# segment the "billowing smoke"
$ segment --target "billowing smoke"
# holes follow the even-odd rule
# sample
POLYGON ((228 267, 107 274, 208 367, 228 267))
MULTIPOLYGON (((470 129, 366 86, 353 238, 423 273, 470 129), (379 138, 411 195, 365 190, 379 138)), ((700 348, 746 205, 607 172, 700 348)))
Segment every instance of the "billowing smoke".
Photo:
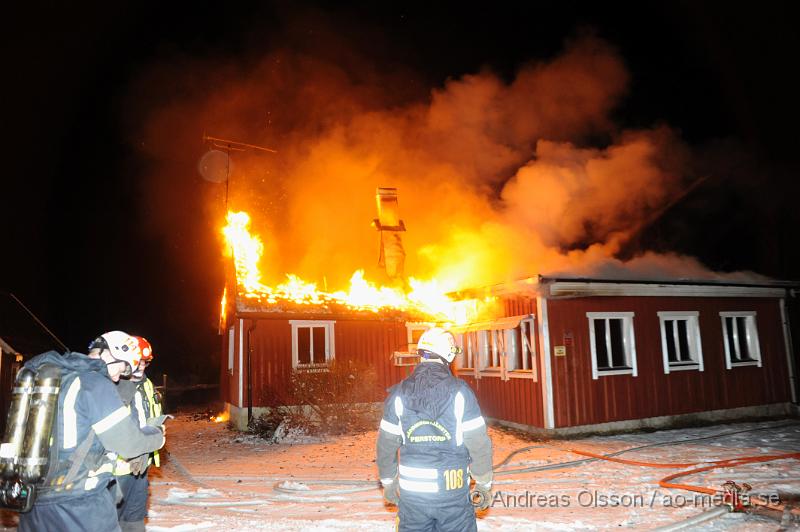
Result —
POLYGON ((154 166, 148 188, 155 203, 153 225, 168 235, 182 224, 206 220, 209 233, 224 223, 223 186, 201 182, 194 165, 203 152, 202 133, 274 148, 278 154, 232 151, 228 203, 232 210, 248 210, 265 243, 263 271, 269 283, 291 272, 332 289, 343 288, 355 269, 366 269, 367 278, 386 283, 377 267, 379 236, 369 223, 376 216, 374 194, 378 186, 397 187, 405 225, 406 273, 422 279, 438 278, 450 289, 489 284, 542 273, 631 277, 710 277, 695 259, 647 254, 625 264, 615 258, 621 246, 691 184, 690 152, 673 130, 663 126, 633 131, 617 127, 611 115, 626 93, 629 77, 622 59, 609 44, 591 36, 569 42, 558 57, 523 65, 510 82, 487 70, 451 79, 421 95, 403 89, 406 72, 384 73, 352 57, 342 66, 307 55, 278 50, 243 65, 222 61, 178 61, 151 71, 140 86, 164 92, 157 102, 141 100, 136 108, 147 107, 141 144, 154 166), (175 206, 191 203, 202 197, 203 210, 190 215, 175 206))

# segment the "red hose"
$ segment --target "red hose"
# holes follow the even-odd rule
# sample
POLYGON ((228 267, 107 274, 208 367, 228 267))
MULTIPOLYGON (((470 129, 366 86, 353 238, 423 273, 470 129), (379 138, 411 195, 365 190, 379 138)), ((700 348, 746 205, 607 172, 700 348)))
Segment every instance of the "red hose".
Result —
MULTIPOLYGON (((734 467, 747 464, 765 462, 783 459, 795 459, 800 460, 800 453, 786 453, 788 454, 738 457, 729 459, 710 461, 711 465, 679 472, 665 477, 659 481, 659 486, 670 489, 680 489, 713 496, 720 495, 727 495, 723 491, 701 486, 669 482, 674 479, 697 473, 724 467, 734 467)), ((629 465, 659 468, 665 468, 690 467, 709 462, 679 463, 655 463, 609 457, 585 451, 568 449, 569 452, 583 456, 629 465)), ((786 508, 784 504, 773 504, 753 495, 750 499, 751 504, 783 512, 786 508)), ((800 509, 794 508, 790 510, 792 514, 800 516, 800 509)))

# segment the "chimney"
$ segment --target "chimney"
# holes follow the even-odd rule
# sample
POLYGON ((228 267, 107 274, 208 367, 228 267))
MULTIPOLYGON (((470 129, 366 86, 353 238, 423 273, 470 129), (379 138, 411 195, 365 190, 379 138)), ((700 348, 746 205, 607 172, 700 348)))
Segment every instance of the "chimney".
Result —
POLYGON ((405 254, 402 244, 401 232, 405 231, 405 226, 399 215, 398 195, 397 188, 379 187, 376 192, 376 199, 378 214, 378 218, 373 221, 373 225, 380 233, 381 238, 380 247, 379 266, 383 268, 391 279, 402 279, 404 274, 404 262, 405 254))

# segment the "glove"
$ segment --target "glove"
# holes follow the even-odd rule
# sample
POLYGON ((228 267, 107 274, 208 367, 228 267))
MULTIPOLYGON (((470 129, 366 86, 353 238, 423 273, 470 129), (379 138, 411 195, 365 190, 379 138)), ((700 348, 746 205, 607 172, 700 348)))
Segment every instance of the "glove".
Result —
POLYGON ((482 511, 488 509, 491 505, 492 502, 491 481, 483 482, 476 481, 471 496, 473 506, 477 509, 482 511))
POLYGON ((154 417, 147 419, 146 424, 149 426, 155 427, 161 430, 163 435, 167 434, 166 433, 166 428, 165 423, 167 419, 172 419, 174 416, 161 414, 160 416, 154 417))
POLYGON ((396 477, 392 479, 382 479, 381 482, 383 489, 384 498, 387 503, 393 505, 398 505, 399 501, 399 485, 396 477))
POLYGON ((131 475, 138 476, 142 474, 147 470, 149 454, 144 454, 129 460, 128 463, 130 467, 131 475))

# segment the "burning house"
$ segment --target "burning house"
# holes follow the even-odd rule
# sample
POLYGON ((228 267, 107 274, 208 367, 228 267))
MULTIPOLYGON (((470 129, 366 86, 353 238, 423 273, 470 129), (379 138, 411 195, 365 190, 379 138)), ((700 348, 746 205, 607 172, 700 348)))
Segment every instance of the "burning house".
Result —
MULTIPOLYGON (((382 402, 386 388, 402 379, 416 362, 415 341, 434 322, 451 327, 463 351, 454 362, 454 371, 472 386, 488 419, 533 432, 562 433, 628 429, 668 425, 688 416, 709 420, 785 414, 798 399, 786 302, 795 296, 797 285, 778 282, 751 283, 714 281, 631 281, 540 276, 484 289, 445 294, 436 284, 408 279, 408 286, 379 287, 365 280, 362 271, 355 272, 348 292, 325 292, 293 275, 276 287, 262 285, 257 268, 261 242, 249 232, 246 213, 230 213, 224 233, 232 249, 237 274, 229 280, 222 303, 220 330, 222 334, 221 393, 234 424, 240 428, 270 405, 262 391, 284 387, 294 372, 325 371, 333 361, 355 361, 373 367, 377 375, 372 401, 382 402)), ((404 254, 399 232, 405 229, 396 212, 396 191, 378 189, 379 218, 373 224, 381 233, 381 259, 387 269, 402 277, 404 254)))

